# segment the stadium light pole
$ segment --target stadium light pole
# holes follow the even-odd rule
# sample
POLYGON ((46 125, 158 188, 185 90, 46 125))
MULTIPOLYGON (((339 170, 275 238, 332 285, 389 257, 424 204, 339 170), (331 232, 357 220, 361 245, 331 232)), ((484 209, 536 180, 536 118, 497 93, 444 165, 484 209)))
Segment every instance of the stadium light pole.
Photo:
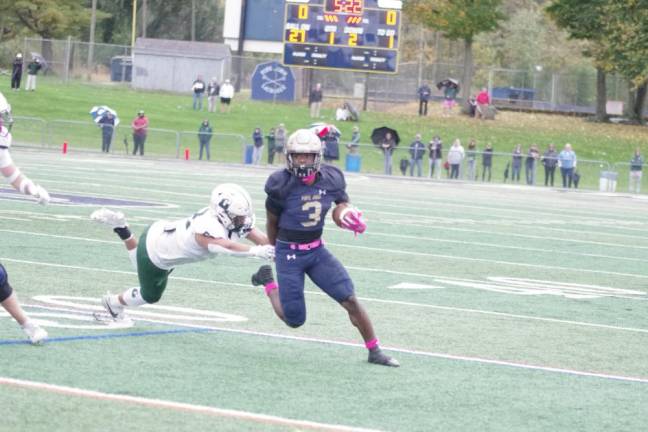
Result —
POLYGON ((134 47, 135 43, 136 35, 136 22, 137 4, 137 0, 133 0, 132 9, 132 28, 131 47, 134 47))

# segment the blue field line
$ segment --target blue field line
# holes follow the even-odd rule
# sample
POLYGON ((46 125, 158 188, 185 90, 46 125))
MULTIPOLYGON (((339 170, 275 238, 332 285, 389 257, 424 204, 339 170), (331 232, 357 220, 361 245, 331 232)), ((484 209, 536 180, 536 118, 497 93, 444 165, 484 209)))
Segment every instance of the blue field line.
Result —
MULTIPOLYGON (((81 340, 94 340, 109 339, 133 337, 155 336, 172 334, 195 333, 205 333, 212 332, 215 330, 207 329, 199 329, 201 328, 191 329, 182 328, 178 329, 162 330, 123 333, 111 333, 99 335, 85 335, 71 336, 48 338, 46 344, 53 343, 81 340)), ((5 340, 0 339, 0 345, 9 345, 30 344, 29 340, 3 339, 5 340)))

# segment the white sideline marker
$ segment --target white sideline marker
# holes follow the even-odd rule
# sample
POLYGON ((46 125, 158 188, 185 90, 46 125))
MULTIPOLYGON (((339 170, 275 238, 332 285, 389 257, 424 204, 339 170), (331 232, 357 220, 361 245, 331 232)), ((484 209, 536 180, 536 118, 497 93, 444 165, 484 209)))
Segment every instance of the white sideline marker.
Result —
POLYGON ((40 390, 54 393, 91 399, 121 402, 132 405, 136 405, 202 414, 218 417, 224 417, 256 422, 264 424, 271 424, 302 428, 313 430, 353 432, 380 432, 379 430, 299 420, 275 416, 221 408, 155 399, 141 397, 107 393, 39 382, 15 379, 6 377, 0 377, 0 385, 40 390))
POLYGON ((413 283, 403 282, 387 287, 390 289, 395 289, 416 290, 439 289, 443 289, 446 287, 434 285, 421 284, 413 283))

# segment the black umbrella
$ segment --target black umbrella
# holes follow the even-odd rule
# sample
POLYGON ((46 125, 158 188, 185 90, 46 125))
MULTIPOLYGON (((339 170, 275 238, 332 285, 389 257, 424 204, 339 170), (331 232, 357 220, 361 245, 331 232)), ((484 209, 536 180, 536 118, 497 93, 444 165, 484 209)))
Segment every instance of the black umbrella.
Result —
POLYGON ((357 110, 352 104, 348 102, 344 102, 344 108, 350 113, 352 122, 353 121, 359 121, 359 114, 357 110))
POLYGON ((380 147, 385 140, 386 133, 390 133, 394 140, 395 145, 399 145, 400 139, 397 131, 393 129, 386 126, 382 126, 373 130, 371 135, 371 139, 374 144, 380 147))
POLYGON ((446 87, 459 89, 459 85, 458 81, 452 78, 448 78, 441 81, 436 84, 437 89, 441 90, 442 88, 446 87))

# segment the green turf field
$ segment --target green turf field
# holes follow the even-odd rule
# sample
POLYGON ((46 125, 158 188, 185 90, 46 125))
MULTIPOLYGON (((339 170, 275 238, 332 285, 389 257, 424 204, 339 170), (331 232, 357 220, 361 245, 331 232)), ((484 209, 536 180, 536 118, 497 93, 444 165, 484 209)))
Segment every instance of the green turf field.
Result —
POLYGON ((52 153, 15 148, 13 158, 23 171, 48 188, 55 203, 44 208, 5 189, 0 192, 1 259, 27 311, 45 325, 52 339, 43 347, 28 346, 15 322, 0 314, 0 402, 6 409, 0 431, 202 430, 249 431, 266 430, 505 431, 639 431, 648 429, 648 265, 647 200, 642 197, 549 189, 531 190, 527 187, 422 181, 348 175, 348 190, 353 202, 364 210, 370 229, 358 238, 331 225, 325 232, 326 245, 347 265, 359 296, 370 313, 383 347, 402 363, 398 369, 369 365, 358 335, 343 310, 311 284, 306 285, 308 320, 302 328, 290 329, 276 319, 263 292, 249 285, 249 277, 261 262, 253 259, 220 258, 175 269, 160 304, 133 313, 134 326, 121 328, 92 321, 101 294, 137 285, 137 278, 116 235, 87 218, 98 205, 85 203, 88 197, 122 200, 133 231, 139 232, 156 218, 183 218, 206 204, 210 191, 218 182, 233 181, 247 187, 257 205, 257 219, 263 227, 263 184, 270 171, 223 164, 52 153))

